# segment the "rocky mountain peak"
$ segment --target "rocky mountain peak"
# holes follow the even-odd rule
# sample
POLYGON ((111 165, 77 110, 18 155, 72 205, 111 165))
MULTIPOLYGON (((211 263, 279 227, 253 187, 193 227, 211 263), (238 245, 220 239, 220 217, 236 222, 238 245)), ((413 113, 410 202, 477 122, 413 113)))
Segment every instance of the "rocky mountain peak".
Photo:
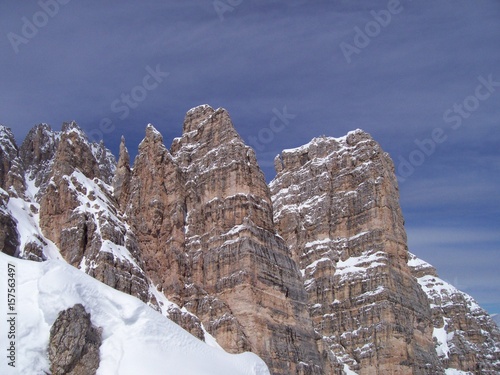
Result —
POLYGON ((36 200, 38 200, 45 190, 51 176, 51 171, 59 141, 62 133, 53 131, 48 124, 38 124, 29 131, 20 148, 20 155, 27 175, 27 179, 33 181, 36 189, 33 193, 36 195, 36 200))
POLYGON ((75 122, 64 124, 61 132, 53 132, 46 123, 34 127, 18 150, 10 130, 0 127, 0 176, 7 191, 0 189, 0 241, 6 253, 39 261, 60 258, 106 284, 141 299, 202 340, 216 342, 231 354, 251 350, 263 358, 273 375, 370 374, 445 374, 458 370, 494 375, 500 368, 499 332, 488 315, 468 296, 441 280, 432 266, 409 253, 392 159, 369 134, 359 129, 339 138, 321 136, 300 147, 282 151, 275 161, 278 174, 268 187, 253 150, 238 135, 227 111, 202 105, 187 112, 181 137, 175 138, 169 151, 160 132, 149 123, 131 169, 129 153, 122 136, 118 164, 103 143, 91 143, 75 122), (24 185, 28 194, 20 194, 24 185))
POLYGON ((185 116, 183 126, 183 134, 196 130, 199 125, 206 119, 212 115, 215 111, 213 108, 206 104, 192 108, 188 111, 185 116))
POLYGON ((91 179, 96 178, 101 178, 99 165, 92 151, 86 135, 74 121, 67 123, 63 123, 60 141, 56 150, 54 161, 54 170, 59 176, 70 175, 77 169, 81 171, 85 176, 91 179))
POLYGON ((273 197, 274 215, 279 234, 285 239, 304 276, 304 285, 308 295, 311 316, 326 345, 353 370, 362 374, 381 374, 395 371, 402 374, 425 373, 425 367, 417 363, 428 363, 438 374, 442 367, 433 351, 431 314, 426 298, 407 266, 408 255, 397 186, 390 158, 366 132, 356 130, 341 138, 320 137, 301 147, 283 151, 277 159, 278 173, 270 185, 273 197), (373 343, 374 335, 381 339, 373 343), (375 366, 372 358, 379 358, 375 366), (391 352, 384 355, 384 349, 391 352), (374 332, 385 332, 380 335, 374 332))
POLYGON ((24 192, 24 185, 21 177, 22 171, 22 167, 19 162, 18 155, 18 148, 13 134, 11 129, 0 124, 0 188, 9 191, 11 187, 17 188, 18 192, 24 192))
POLYGON ((8 154, 10 154, 14 152, 17 152, 17 146, 15 140, 15 138, 12 132, 11 128, 7 127, 3 125, 0 125, 0 147, 2 151, 8 154))
POLYGON ((90 144, 91 151, 99 165, 99 169, 102 180, 107 184, 111 184, 116 168, 116 161, 115 157, 110 150, 106 148, 102 140, 98 143, 94 142, 90 144))
POLYGON ((159 144, 157 143, 163 144, 163 137, 159 131, 152 124, 148 124, 146 127, 145 133, 145 137, 144 141, 154 142, 152 143, 159 144))
POLYGON ((130 158, 128 150, 125 143, 125 138, 126 137, 122 136, 119 148, 119 159, 117 167, 122 167, 126 166, 130 167, 130 158))
POLYGON ((124 209, 125 205, 128 201, 130 193, 130 184, 131 176, 130 157, 128 151, 125 145, 125 139, 122 135, 119 150, 119 157, 118 162, 112 182, 112 185, 114 189, 114 194, 118 201, 121 208, 124 209))

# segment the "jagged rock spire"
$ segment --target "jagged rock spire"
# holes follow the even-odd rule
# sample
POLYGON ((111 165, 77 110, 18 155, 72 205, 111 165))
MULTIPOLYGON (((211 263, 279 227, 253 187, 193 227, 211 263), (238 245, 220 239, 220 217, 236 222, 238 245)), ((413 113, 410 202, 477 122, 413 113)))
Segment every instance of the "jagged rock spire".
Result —
POLYGON ((114 195, 118 201, 121 208, 125 210, 125 205, 128 201, 130 193, 130 184, 131 176, 130 157, 128 151, 125 145, 125 138, 126 137, 122 136, 119 151, 119 157, 117 166, 113 180, 114 195))

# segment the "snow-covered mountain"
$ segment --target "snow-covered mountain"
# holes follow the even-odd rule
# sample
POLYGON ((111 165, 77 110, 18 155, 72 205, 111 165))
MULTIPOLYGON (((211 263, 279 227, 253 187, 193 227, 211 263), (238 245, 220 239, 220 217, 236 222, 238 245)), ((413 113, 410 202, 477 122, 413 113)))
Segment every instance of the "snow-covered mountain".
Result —
MULTIPOLYGON (((16 293, 17 329, 15 368, 10 367, 6 361, 1 360, 0 369, 1 374, 38 374, 51 373, 47 350, 49 343, 50 329, 60 312, 77 304, 82 304, 90 315, 93 324, 101 329, 102 341, 100 348, 100 364, 96 374, 109 375, 126 375, 149 374, 153 375, 176 374, 265 375, 269 373, 264 362, 254 354, 248 353, 235 355, 227 353, 219 347, 211 346, 199 340, 162 315, 143 303, 138 299, 109 287, 71 266, 62 260, 49 260, 40 263, 13 258, 0 252, 0 265, 2 279, 7 279, 6 272, 9 264, 14 265, 17 284, 16 293)), ((6 335, 0 335, 1 348, 9 348, 6 335)), ((7 299, 5 288, 1 293, 2 301, 7 299)))
MULTIPOLYGON (((235 130, 227 111, 202 105, 187 112, 182 133, 168 150, 159 131, 149 124, 132 167, 123 137, 118 162, 104 144, 91 143, 75 122, 67 123, 57 132, 44 123, 33 128, 19 148, 10 130, 0 126, 0 236, 2 273, 11 260, 18 268, 18 359, 24 373, 36 373, 60 366, 56 341, 70 329, 63 322, 76 319, 79 327, 90 313, 89 336, 101 336, 101 343, 91 339, 86 353, 100 352, 97 373, 248 374, 426 374, 494 374, 500 371, 500 332, 489 316, 469 297, 438 278, 434 269, 408 252, 392 160, 368 134, 358 129, 341 138, 317 138, 307 145, 282 152, 275 161, 277 176, 268 187, 251 148, 246 146, 235 130)), ((91 362, 83 354, 79 360, 91 362)))

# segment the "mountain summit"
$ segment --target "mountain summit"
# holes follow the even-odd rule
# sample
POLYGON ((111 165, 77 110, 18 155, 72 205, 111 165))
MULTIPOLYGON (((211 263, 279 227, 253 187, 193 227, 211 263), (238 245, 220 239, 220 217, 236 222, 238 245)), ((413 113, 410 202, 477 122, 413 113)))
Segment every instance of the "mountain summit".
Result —
MULTIPOLYGON (((91 143, 75 122, 66 123, 58 133, 45 124, 37 125, 18 148, 10 129, 0 126, 0 240, 2 251, 10 256, 44 263, 40 269, 18 259, 19 264, 50 283, 50 267, 56 267, 64 275, 74 275, 71 265, 94 278, 62 277, 70 286, 74 278, 79 286, 62 288, 54 286, 46 289, 72 294, 60 308, 61 313, 74 306, 96 316, 95 328, 102 336, 100 369, 111 369, 107 336, 124 346, 122 354, 130 364, 134 348, 120 342, 113 329, 130 323, 140 345, 148 343, 143 326, 156 324, 165 332, 173 332, 159 320, 168 318, 221 353, 255 352, 264 362, 251 356, 232 361, 224 353, 210 364, 227 362, 229 367, 241 365, 242 374, 267 374, 264 361, 272 375, 370 374, 497 374, 500 370, 500 332, 491 318, 467 295, 438 278, 435 268, 409 253, 392 159, 369 134, 359 129, 341 138, 320 137, 301 147, 283 151, 275 159, 277 175, 268 187, 253 151, 238 135, 226 110, 203 105, 186 112, 181 137, 174 139, 169 150, 157 129, 149 123, 132 167, 124 137, 121 141, 118 162, 104 144, 91 143), (123 320, 107 325, 99 299, 123 320), (119 292, 139 298, 134 303, 119 292), (111 294, 99 281, 116 290, 111 294), (97 291, 95 296, 86 292, 85 287, 97 291)), ((212 353, 177 331, 172 340, 184 340, 177 345, 189 342, 189 353, 212 353)), ((48 329, 29 331, 41 345, 41 357, 49 345, 48 329)), ((31 372, 50 371, 45 359, 32 362, 31 372)), ((147 360, 162 363, 161 350, 152 350, 147 360)), ((57 316, 52 309, 48 325, 53 325, 57 316)), ((37 300, 50 297, 40 289, 37 300)), ((150 366, 152 373, 161 373, 160 367, 150 366)), ((215 374, 212 366, 202 373, 215 374)), ((166 348, 172 346, 155 337, 166 348)))

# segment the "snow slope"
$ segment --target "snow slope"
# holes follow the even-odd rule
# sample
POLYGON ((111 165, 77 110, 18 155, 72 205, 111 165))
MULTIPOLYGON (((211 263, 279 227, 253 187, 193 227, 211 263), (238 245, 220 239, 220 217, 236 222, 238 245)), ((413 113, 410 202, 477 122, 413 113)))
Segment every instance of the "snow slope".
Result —
MULTIPOLYGON (((17 322, 16 333, 16 369, 8 367, 3 353, 0 363, 0 373, 5 375, 12 374, 42 374, 49 371, 49 364, 46 349, 48 345, 50 328, 60 311, 81 303, 91 315, 94 326, 102 327, 102 344, 100 348, 101 361, 97 374, 108 375, 135 375, 139 374, 158 375, 180 374, 187 375, 268 375, 269 371, 263 361, 256 354, 248 353, 233 355, 212 347, 199 340, 137 299, 107 286, 60 260, 49 260, 41 263, 17 259, 0 253, 0 277, 2 285, 6 284, 8 263, 15 264, 17 284, 16 297, 17 322)), ((0 289, 0 309, 2 320, 7 319, 6 287, 0 289)), ((6 326, 2 323, 0 335, 0 347, 4 354, 8 348, 6 326)))

